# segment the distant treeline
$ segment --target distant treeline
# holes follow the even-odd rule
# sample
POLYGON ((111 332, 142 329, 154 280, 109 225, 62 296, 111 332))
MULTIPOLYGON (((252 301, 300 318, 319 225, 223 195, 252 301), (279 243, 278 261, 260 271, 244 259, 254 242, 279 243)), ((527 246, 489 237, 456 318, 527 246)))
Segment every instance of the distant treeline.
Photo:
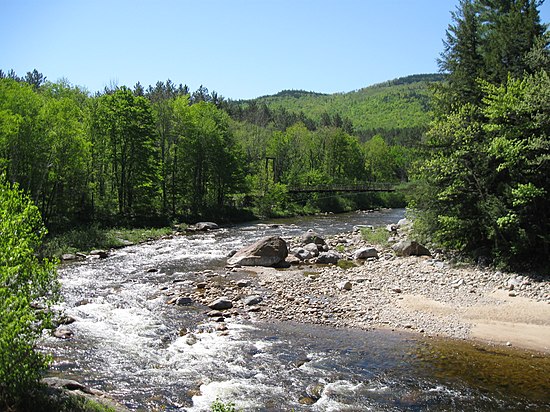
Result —
POLYGON ((36 69, 20 78, 12 71, 0 73, 0 169, 9 181, 16 182, 27 191, 38 206, 48 226, 56 230, 83 223, 124 224, 154 224, 183 219, 190 220, 204 218, 230 219, 244 210, 263 216, 310 212, 330 207, 315 195, 293 200, 285 190, 290 185, 358 183, 368 180, 399 182, 406 179, 412 152, 400 145, 398 133, 380 129, 360 139, 350 118, 343 116, 336 110, 327 110, 317 119, 302 112, 295 113, 283 107, 270 107, 260 100, 243 104, 227 100, 204 87, 192 92, 184 85, 166 81, 145 88, 139 83, 132 88, 113 86, 93 95, 65 81, 50 82, 36 69))

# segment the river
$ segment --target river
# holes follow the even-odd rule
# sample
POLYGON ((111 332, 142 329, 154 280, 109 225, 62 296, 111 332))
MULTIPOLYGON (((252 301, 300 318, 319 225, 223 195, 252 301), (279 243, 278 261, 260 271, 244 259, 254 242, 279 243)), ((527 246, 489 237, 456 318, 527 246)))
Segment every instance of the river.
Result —
POLYGON ((224 267, 227 253, 266 235, 296 236, 311 228, 322 236, 349 231, 356 225, 382 225, 398 222, 405 210, 386 210, 379 212, 318 216, 239 225, 211 232, 160 240, 113 251, 107 259, 93 259, 64 265, 59 269, 64 301, 58 308, 77 320, 67 327, 75 333, 72 339, 47 338, 41 346, 55 355, 51 374, 73 379, 105 392, 132 410, 147 411, 209 411, 213 400, 233 401, 243 411, 458 411, 543 410, 550 407, 550 365, 547 358, 519 352, 501 351, 467 343, 441 340, 427 340, 417 335, 378 330, 364 331, 297 324, 250 321, 230 318, 226 335, 217 332, 205 316, 205 306, 168 306, 163 290, 176 280, 193 282, 206 269, 227 277, 224 267))

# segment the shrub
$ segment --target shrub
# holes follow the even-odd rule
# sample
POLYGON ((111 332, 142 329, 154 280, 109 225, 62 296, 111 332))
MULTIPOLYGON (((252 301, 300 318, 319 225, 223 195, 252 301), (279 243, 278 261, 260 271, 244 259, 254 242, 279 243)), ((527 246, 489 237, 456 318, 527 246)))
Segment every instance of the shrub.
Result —
POLYGON ((385 227, 378 227, 374 229, 366 228, 362 228, 361 231, 362 238, 366 241, 372 244, 379 245, 384 247, 388 245, 388 240, 390 235, 388 231, 385 227))
POLYGON ((59 288, 54 262, 37 258, 35 252, 45 234, 45 230, 39 211, 29 198, 20 191, 17 186, 6 183, 5 178, 0 177, 0 409, 16 408, 18 404, 38 383, 42 372, 47 368, 50 358, 36 350, 36 342, 43 330, 51 325, 51 315, 48 309, 57 300, 59 288))
POLYGON ((211 411, 214 412, 237 412, 237 409, 235 408, 235 404, 231 402, 225 403, 217 399, 212 403, 211 407, 211 411))

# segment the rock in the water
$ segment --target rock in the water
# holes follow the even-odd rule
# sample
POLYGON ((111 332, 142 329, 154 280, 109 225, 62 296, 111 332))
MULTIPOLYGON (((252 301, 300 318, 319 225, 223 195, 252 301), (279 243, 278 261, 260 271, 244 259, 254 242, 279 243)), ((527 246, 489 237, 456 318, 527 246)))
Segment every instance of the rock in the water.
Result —
POLYGON ((276 266, 284 262, 288 254, 288 250, 286 242, 281 238, 277 236, 271 236, 259 240, 253 244, 240 250, 226 262, 230 265, 253 266, 276 266))
POLYGON ((180 306, 185 306, 193 304, 193 300, 191 298, 187 297, 180 296, 175 299, 174 304, 180 306))
POLYGON ((196 230, 201 231, 212 230, 219 229, 219 227, 216 223, 210 222, 200 222, 195 225, 196 229, 196 230))
POLYGON ((216 223, 210 222, 198 222, 197 224, 191 225, 186 228, 186 231, 191 232, 203 231, 214 230, 219 229, 219 227, 216 223))
POLYGON ((261 302, 263 300, 261 296, 255 295, 250 295, 252 296, 248 296, 243 299, 243 303, 248 306, 256 305, 261 302))
POLYGON ((97 256, 101 259, 104 259, 108 257, 108 253, 106 251, 102 250, 91 250, 89 254, 93 256, 97 256))
POLYGON ((67 253, 62 255, 61 258, 62 261, 70 261, 77 260, 78 258, 78 256, 74 254, 67 253))
POLYGON ((224 310, 232 308, 233 306, 232 301, 225 297, 220 297, 209 304, 207 305, 210 309, 217 310, 224 310))
POLYGON ((75 334, 71 331, 67 329, 61 328, 57 328, 53 333, 54 336, 61 339, 68 339, 73 337, 74 335, 75 334))
POLYGON ((408 257, 409 256, 432 256, 428 249, 424 246, 415 241, 407 240, 403 240, 392 246, 392 248, 398 256, 408 257))
POLYGON ((315 260, 315 263, 322 264, 337 264, 341 257, 337 252, 333 251, 330 251, 321 253, 320 254, 315 260))
POLYGON ((207 316, 212 318, 214 317, 218 318, 220 317, 224 317, 224 315, 221 311, 217 310, 212 310, 207 313, 207 316))
POLYGON ((79 390, 85 393, 91 393, 93 392, 82 384, 74 380, 65 379, 56 377, 48 377, 42 379, 42 382, 53 388, 64 389, 71 391, 79 390))
POLYGON ((365 247, 358 250, 354 253, 354 259, 359 260, 359 259, 378 258, 378 254, 377 250, 373 247, 365 247))

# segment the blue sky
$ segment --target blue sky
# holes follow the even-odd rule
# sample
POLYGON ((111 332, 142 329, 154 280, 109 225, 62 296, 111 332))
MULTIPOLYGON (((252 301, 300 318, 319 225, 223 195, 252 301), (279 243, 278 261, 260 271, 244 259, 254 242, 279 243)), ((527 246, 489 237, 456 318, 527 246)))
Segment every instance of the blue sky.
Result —
MULTIPOLYGON (((227 98, 236 99, 272 94, 284 89, 301 89, 326 93, 345 92, 410 74, 438 72, 436 60, 442 49, 442 39, 459 0, 136 0, 0 0, 0 70, 14 69, 20 76, 35 68, 54 81, 64 78, 93 92, 113 83, 132 87, 138 80, 144 86, 168 79, 188 85, 193 91, 201 85, 227 98)), ((550 21, 550 3, 541 7, 542 22, 550 21)))

